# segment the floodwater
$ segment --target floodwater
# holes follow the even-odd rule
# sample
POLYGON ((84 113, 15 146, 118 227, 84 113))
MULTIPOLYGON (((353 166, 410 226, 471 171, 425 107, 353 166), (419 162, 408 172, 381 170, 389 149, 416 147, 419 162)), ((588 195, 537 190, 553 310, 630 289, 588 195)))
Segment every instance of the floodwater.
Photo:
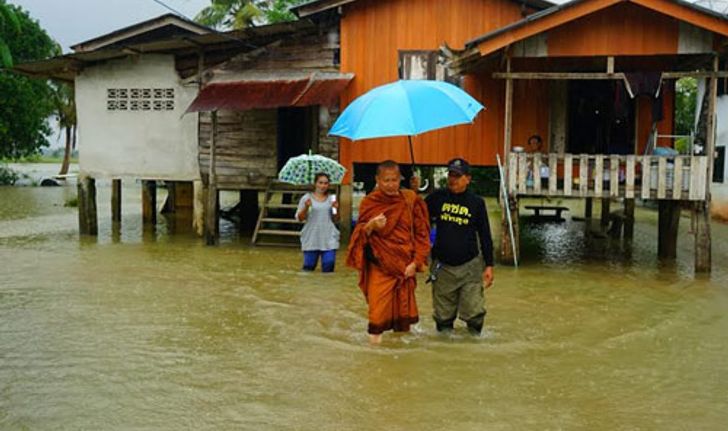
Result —
POLYGON ((207 247, 190 233, 168 234, 164 217, 153 233, 142 230, 139 184, 125 183, 121 231, 111 229, 108 185, 99 184, 99 239, 78 238, 76 209, 62 206, 75 194, 75 187, 47 188, 30 187, 0 188, 0 430, 93 429, 183 430, 253 429, 350 430, 634 430, 725 429, 728 419, 728 277, 726 269, 728 226, 714 223, 714 271, 709 277, 692 275, 692 237, 685 217, 676 263, 656 261, 656 215, 640 209, 633 245, 584 235, 584 223, 533 225, 523 230, 527 254, 520 269, 497 266, 495 287, 488 291, 487 331, 482 338, 472 338, 460 327, 450 339, 436 335, 431 318, 431 300, 427 285, 420 284, 418 296, 422 320, 414 332, 404 335, 387 334, 381 347, 367 345, 365 305, 352 271, 344 268, 342 252, 335 275, 299 271, 301 257, 295 249, 252 248, 229 224, 222 224, 223 240, 219 247, 207 247))

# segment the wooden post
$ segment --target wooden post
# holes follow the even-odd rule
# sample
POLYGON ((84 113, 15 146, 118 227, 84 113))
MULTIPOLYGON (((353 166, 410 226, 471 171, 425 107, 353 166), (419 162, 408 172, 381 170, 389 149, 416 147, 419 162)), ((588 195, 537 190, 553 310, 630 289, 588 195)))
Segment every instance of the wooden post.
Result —
POLYGON ((348 242, 351 235, 351 231, 353 212, 352 213, 353 205, 353 188, 351 184, 340 185, 339 205, 340 217, 340 223, 339 223, 342 242, 348 242))
POLYGON ((148 226, 152 226, 156 224, 156 196, 157 186, 155 180, 142 180, 142 211, 143 225, 148 226))
POLYGON ((513 225, 513 231, 515 239, 516 250, 513 249, 505 207, 503 207, 501 218, 501 262, 505 264, 512 265, 515 263, 514 257, 518 257, 520 262, 520 243, 519 220, 519 210, 518 199, 514 194, 509 197, 510 212, 513 225))
POLYGON ((710 221, 709 206, 707 201, 695 202, 694 212, 695 218, 695 273, 707 273, 711 272, 712 263, 711 244, 710 221))
POLYGON ((246 190, 240 190, 239 214, 241 222, 241 232, 251 233, 253 232, 257 223, 258 216, 260 211, 259 207, 258 198, 259 191, 255 189, 250 189, 246 190))
POLYGON ((97 209, 96 202, 96 194, 95 179, 87 176, 83 176, 78 179, 77 187, 78 199, 79 231, 81 235, 98 235, 97 209))
POLYGON ((679 229, 680 210, 679 201, 669 200, 660 200, 658 203, 658 257, 669 259, 673 259, 677 257, 677 241, 679 229))
MULTIPOLYGON (((509 78, 510 79, 506 79, 504 125, 504 157, 506 159, 511 150, 512 128, 512 116, 513 94, 513 80, 509 78)), ((509 57, 507 60, 507 70, 510 74, 511 68, 511 62, 509 57)))
MULTIPOLYGON (((717 83, 717 77, 711 77, 709 85, 708 92, 705 97, 708 97, 708 113, 706 125, 706 146, 707 166, 705 184, 705 201, 696 202, 694 212, 696 221, 695 226, 695 273, 706 273, 711 272, 712 266, 712 244, 710 226, 710 210, 712 198, 711 193, 711 186, 714 166, 716 125, 717 83)), ((719 59, 717 55, 713 58, 713 72, 717 74, 719 66, 719 59)))
POLYGON ((634 221, 635 203, 635 199, 624 199, 624 214, 625 218, 624 223, 624 238, 629 241, 633 240, 634 232, 634 221))
POLYGON ((601 219, 600 223, 603 228, 609 224, 610 212, 610 208, 611 200, 608 198, 602 198, 601 201, 601 219))
POLYGON ((111 186, 111 201, 112 223, 120 223, 121 221, 122 192, 121 190, 122 184, 121 179, 113 179, 111 186))
POLYGON ((584 214, 585 219, 589 220, 592 218, 593 212, 593 198, 590 197, 585 199, 585 216, 584 214))
POLYGON ((210 142, 210 154, 208 182, 208 189, 206 219, 205 237, 207 245, 216 245, 218 242, 218 194, 216 176, 216 142, 218 127, 217 111, 212 111, 212 126, 210 142))
POLYGON ((200 180, 195 180, 193 183, 193 214, 192 227, 198 236, 203 236, 205 229, 205 209, 207 198, 207 186, 200 180))

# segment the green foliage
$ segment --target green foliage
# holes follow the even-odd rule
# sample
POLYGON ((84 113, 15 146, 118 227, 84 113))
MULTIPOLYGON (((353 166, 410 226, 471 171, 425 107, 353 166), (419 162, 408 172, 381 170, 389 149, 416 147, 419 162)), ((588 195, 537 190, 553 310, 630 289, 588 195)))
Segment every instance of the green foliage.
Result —
MULTIPOLYGON (((46 136, 50 133, 47 119, 53 111, 50 88, 48 82, 28 78, 0 69, 0 94, 2 98, 0 105, 0 158, 15 160, 38 152, 40 148, 48 145, 46 136)), ((23 10, 18 7, 6 4, 4 0, 0 0, 0 9, 5 8, 11 10, 19 25, 21 32, 15 33, 13 26, 5 25, 0 26, 0 40, 4 40, 16 63, 44 59, 58 53, 57 46, 40 26, 23 10)))
POLYGON ((265 1, 247 0, 210 0, 211 5, 199 12, 195 19, 198 23, 221 30, 238 29, 254 26, 256 20, 261 18, 263 14, 261 7, 264 5, 265 1))
POLYGON ((70 197, 72 198, 68 198, 64 203, 64 207, 72 207, 74 208, 78 207, 78 198, 76 197, 70 197))
POLYGON ((195 18, 197 22, 220 30, 239 29, 256 25, 292 21, 296 19, 295 15, 288 10, 290 8, 306 1, 307 0, 210 0, 211 4, 200 12, 195 18))
POLYGON ((681 154, 689 154, 689 138, 683 137, 676 139, 674 148, 681 154))
POLYGON ((686 135, 693 131, 694 127, 697 97, 697 81, 693 78, 684 78, 676 81, 675 96, 675 133, 686 135))
POLYGON ((270 0, 267 7, 264 10, 264 14, 268 23, 274 23, 292 21, 296 20, 295 16, 289 9, 304 2, 306 0, 270 0))
POLYGON ((17 35, 20 31, 20 23, 14 11, 10 6, 6 4, 5 0, 0 0, 0 66, 7 67, 12 67, 13 63, 10 48, 5 40, 17 35))
POLYGON ((19 178, 18 174, 8 166, 4 164, 0 164, 0 185, 14 185, 19 178))
POLYGON ((500 182, 498 168, 496 167, 473 167, 471 170, 472 180, 469 189, 480 196, 498 196, 499 192, 500 182))

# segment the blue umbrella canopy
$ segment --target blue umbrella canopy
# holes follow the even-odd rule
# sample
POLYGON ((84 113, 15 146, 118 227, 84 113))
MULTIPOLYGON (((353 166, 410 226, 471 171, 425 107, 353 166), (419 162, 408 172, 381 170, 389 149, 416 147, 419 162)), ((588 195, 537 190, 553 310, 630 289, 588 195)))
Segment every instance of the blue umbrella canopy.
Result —
POLYGON ((344 110, 330 130, 329 135, 345 137, 354 140, 395 136, 411 136, 446 127, 462 124, 471 123, 480 110, 485 109, 480 103, 460 88, 443 81, 415 80, 401 80, 396 82, 375 88, 356 99, 344 110))
POLYGON ((344 167, 335 160, 320 155, 312 154, 304 154, 292 158, 288 160, 278 175, 278 179, 291 184, 304 185, 309 185, 314 183, 314 178, 317 173, 326 173, 329 177, 331 183, 340 183, 346 171, 344 167))

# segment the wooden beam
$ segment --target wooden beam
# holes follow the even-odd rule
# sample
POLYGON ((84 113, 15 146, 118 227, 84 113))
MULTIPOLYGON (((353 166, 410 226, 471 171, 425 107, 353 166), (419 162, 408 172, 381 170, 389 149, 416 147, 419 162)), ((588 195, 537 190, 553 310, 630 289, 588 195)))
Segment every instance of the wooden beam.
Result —
POLYGON ((79 232, 82 235, 98 235, 97 209, 96 206, 96 194, 95 179, 87 176, 83 176, 78 179, 77 188, 78 198, 79 232))
POLYGON ((156 180, 142 180, 142 215, 143 225, 147 226, 151 226, 155 225, 157 220, 156 215, 157 212, 156 207, 156 193, 157 189, 156 180))
MULTIPOLYGON (((614 73, 609 73, 587 72, 582 73, 578 72, 493 72, 492 77, 496 79, 511 79, 534 80, 622 80, 626 79, 625 74, 620 72, 614 73)), ((677 79, 689 77, 696 78, 724 78, 728 77, 728 71, 705 71, 703 72, 662 72, 662 79, 677 79)))
MULTIPOLYGON (((513 93, 513 83, 512 79, 506 79, 505 98, 504 128, 504 157, 507 157, 511 150, 512 127, 513 93)), ((510 74, 511 62, 510 57, 507 60, 507 69, 510 74)))
POLYGON ((624 218, 625 216, 624 225, 624 239, 630 241, 633 239, 634 233, 634 221, 635 203, 635 199, 624 199, 624 218))
POLYGON ((695 234, 695 273, 707 273, 711 272, 712 262, 710 220, 708 201, 694 202, 695 234))
MULTIPOLYGON (((710 190, 713 176, 714 162, 716 147, 715 139, 716 137, 716 117, 717 95, 717 80, 714 76, 709 82, 708 92, 705 97, 708 97, 708 114, 706 128, 706 155, 708 158, 706 182, 706 191, 707 201, 711 200, 710 190)), ((713 71, 717 73, 719 66, 719 58, 716 54, 713 59, 713 71)))
POLYGON ((680 210, 679 201, 669 200, 660 200, 658 203, 659 212, 658 217, 658 255, 660 258, 673 259, 677 257, 677 241, 679 228, 680 210))
POLYGON ((122 184, 121 179, 112 179, 111 196, 111 202, 112 222, 117 223, 121 223, 122 194, 122 190, 121 188, 122 184))
POLYGON ((218 195, 216 173, 216 142, 218 131, 218 112, 213 110, 211 114, 212 128, 210 142, 210 153, 209 157, 210 162, 208 178, 208 191, 206 211, 206 220, 205 237, 207 245, 216 245, 218 242, 218 195))

